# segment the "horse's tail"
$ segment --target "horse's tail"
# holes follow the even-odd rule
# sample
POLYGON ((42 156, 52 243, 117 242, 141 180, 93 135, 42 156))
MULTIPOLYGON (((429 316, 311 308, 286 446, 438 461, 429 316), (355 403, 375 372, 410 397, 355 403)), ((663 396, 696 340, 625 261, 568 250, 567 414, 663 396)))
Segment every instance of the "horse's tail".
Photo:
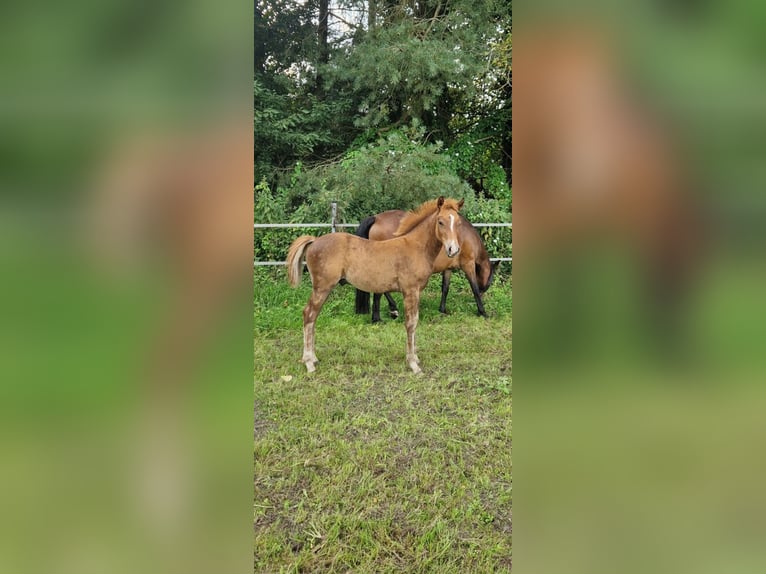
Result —
MULTIPOLYGON (((357 289, 356 288, 355 307, 355 314, 368 314, 370 311, 370 293, 357 289)), ((369 233, 376 220, 376 216, 370 216, 361 221, 359 226, 355 232, 355 235, 369 240, 369 233)))
MULTIPOLYGON (((486 292, 491 285, 494 278, 494 274, 499 262, 491 263, 489 255, 479 232, 465 217, 461 215, 464 221, 468 223, 473 233, 472 243, 474 251, 477 255, 475 261, 475 271, 477 279, 479 291, 482 294, 486 292)), ((470 234, 465 240, 471 240, 470 234)))
POLYGON ((287 259, 287 265, 288 281, 291 287, 297 287, 301 279, 301 267, 304 251, 316 239, 314 236, 304 235, 296 239, 289 247, 287 259))
POLYGON ((479 281, 479 287, 480 293, 483 293, 487 291, 493 282, 495 272, 500 263, 500 260, 492 264, 488 257, 481 258, 481 261, 476 263, 477 277, 486 278, 485 281, 479 281))
POLYGON ((369 240, 369 235, 371 227, 373 226, 376 220, 376 216, 369 216, 360 222, 358 227, 355 232, 355 235, 369 240))
POLYGON ((489 255, 480 234, 471 223, 471 228, 474 233, 474 242, 477 253, 475 268, 478 281, 479 292, 482 294, 488 290, 492 283, 496 269, 500 262, 491 263, 489 255))

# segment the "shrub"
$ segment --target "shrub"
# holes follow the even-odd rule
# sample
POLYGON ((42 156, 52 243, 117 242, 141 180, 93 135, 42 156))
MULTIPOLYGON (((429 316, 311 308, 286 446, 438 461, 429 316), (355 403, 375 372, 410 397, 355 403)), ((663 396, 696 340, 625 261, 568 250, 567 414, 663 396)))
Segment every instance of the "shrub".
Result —
MULTIPOLYGON (((512 217, 510 209, 510 204, 496 199, 487 199, 479 196, 474 203, 464 209, 464 214, 471 222, 485 222, 512 223, 512 217)), ((512 253, 512 228, 506 227, 483 227, 477 228, 489 253, 490 257, 510 257, 512 253)))
POLYGON ((334 200, 338 205, 338 219, 342 222, 355 222, 370 215, 391 209, 411 209, 424 202, 440 195, 470 198, 472 191, 455 173, 450 158, 441 152, 441 144, 419 143, 422 132, 415 130, 396 130, 372 144, 368 144, 347 153, 340 161, 302 171, 292 183, 290 193, 290 202, 296 210, 302 208, 304 215, 316 221, 330 221, 330 203, 334 200))
MULTIPOLYGON (((373 144, 365 144, 345 154, 339 161, 306 168, 299 162, 273 192, 264 179, 255 188, 255 223, 329 223, 331 219, 331 202, 336 201, 338 223, 356 223, 367 216, 391 209, 411 209, 440 195, 465 199, 464 213, 472 222, 511 222, 511 190, 504 193, 500 185, 497 198, 478 196, 457 174, 453 157, 443 152, 441 143, 424 143, 422 129, 410 128, 390 132, 373 144)), ((298 235, 327 233, 327 228, 303 229, 256 229, 254 240, 255 259, 260 260, 284 260, 289 245, 298 235)), ((512 235, 510 228, 479 228, 491 257, 510 256, 512 235)))
MULTIPOLYGON (((273 193, 266 181, 262 180, 255 188, 254 201, 254 223, 284 223, 301 222, 299 214, 291 211, 289 204, 287 189, 279 188, 273 193)), ((268 228, 254 230, 254 260, 261 261, 283 261, 291 242, 298 236, 297 231, 304 231, 308 233, 317 233, 318 230, 312 229, 301 230, 293 229, 268 228)))

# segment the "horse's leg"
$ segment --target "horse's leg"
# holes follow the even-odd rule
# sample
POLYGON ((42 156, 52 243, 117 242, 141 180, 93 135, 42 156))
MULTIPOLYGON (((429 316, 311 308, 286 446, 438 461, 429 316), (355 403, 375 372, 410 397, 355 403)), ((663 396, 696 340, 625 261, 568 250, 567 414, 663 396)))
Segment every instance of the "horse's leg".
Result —
POLYGON ((463 269, 471 287, 475 300, 479 317, 480 316, 487 317, 484 307, 475 270, 475 265, 470 264, 463 269))
POLYGON ((303 356, 301 362, 305 363, 308 372, 313 372, 315 369, 315 364, 318 360, 315 353, 315 325, 316 319, 327 297, 332 289, 325 289, 321 290, 314 288, 308 303, 303 310, 304 326, 303 330, 304 336, 304 347, 303 356))
POLYGON ((384 293, 388 303, 389 307, 390 318, 394 319, 398 318, 399 314, 396 303, 389 292, 384 293))
POLYGON ((442 273, 441 300, 439 310, 441 313, 446 314, 446 301, 449 290, 450 283, 452 271, 449 269, 445 269, 442 273))
POLYGON ((415 332, 419 316, 419 303, 420 293, 417 291, 403 293, 404 297, 405 317, 405 325, 407 334, 406 351, 406 359, 409 366, 415 374, 420 373, 419 359, 416 354, 415 337, 415 332))
POLYGON ((380 312, 380 308, 381 294, 377 293, 373 293, 372 323, 377 323, 381 321, 380 312))

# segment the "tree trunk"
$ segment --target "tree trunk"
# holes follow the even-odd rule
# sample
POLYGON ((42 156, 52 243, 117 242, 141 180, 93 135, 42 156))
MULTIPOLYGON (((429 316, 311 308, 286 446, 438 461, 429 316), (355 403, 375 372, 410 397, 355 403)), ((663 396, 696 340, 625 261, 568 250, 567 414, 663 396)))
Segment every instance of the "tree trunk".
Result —
POLYGON ((329 0, 319 0, 318 15, 318 26, 317 30, 318 42, 318 66, 316 80, 316 94, 320 99, 324 94, 322 68, 329 61, 328 38, 328 26, 329 0))
POLYGON ((318 17, 318 33, 319 63, 322 64, 326 64, 329 58, 328 41, 328 26, 329 0, 319 0, 318 17))
POLYGON ((377 6, 377 0, 368 0, 368 31, 372 31, 375 26, 377 6))

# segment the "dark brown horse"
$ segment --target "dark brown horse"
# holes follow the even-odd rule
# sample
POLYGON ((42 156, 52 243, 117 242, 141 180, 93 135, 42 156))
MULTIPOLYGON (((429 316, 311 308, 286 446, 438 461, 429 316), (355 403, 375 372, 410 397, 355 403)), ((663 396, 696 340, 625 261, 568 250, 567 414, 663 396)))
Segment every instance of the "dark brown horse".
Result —
POLYGON ((304 324, 304 348, 302 360, 309 372, 314 372, 317 360, 314 342, 315 321, 329 293, 342 278, 358 288, 373 292, 399 291, 403 293, 405 309, 405 325, 407 332, 407 363, 414 373, 421 372, 415 346, 415 330, 417 325, 420 295, 432 273, 434 262, 442 251, 449 258, 455 258, 461 250, 458 241, 459 230, 464 225, 458 213, 464 202, 442 197, 425 203, 402 219, 393 239, 382 241, 369 241, 347 233, 332 233, 321 237, 301 236, 292 243, 288 252, 287 263, 288 279, 291 286, 296 287, 301 280, 301 261, 304 255, 312 281, 312 294, 303 312, 304 324))
MULTIPOLYGON (((460 245, 460 256, 451 258, 442 253, 434 261, 433 273, 442 273, 440 312, 446 313, 446 301, 453 269, 463 269, 471 287, 477 305, 478 315, 487 317, 481 297, 491 284, 497 264, 491 265, 489 256, 479 234, 466 218, 460 215, 460 224, 458 228, 458 241, 460 245)), ((399 210, 390 210, 367 218, 361 222, 355 233, 358 236, 372 240, 379 241, 390 239, 395 236, 396 230, 407 212, 399 210)), ((355 310, 357 314, 365 314, 370 312, 369 303, 369 292, 356 289, 355 310)), ((380 293, 375 293, 373 299, 372 323, 380 321, 380 293)), ((395 302, 388 292, 384 293, 388 302, 391 317, 396 318, 399 314, 395 302)))

